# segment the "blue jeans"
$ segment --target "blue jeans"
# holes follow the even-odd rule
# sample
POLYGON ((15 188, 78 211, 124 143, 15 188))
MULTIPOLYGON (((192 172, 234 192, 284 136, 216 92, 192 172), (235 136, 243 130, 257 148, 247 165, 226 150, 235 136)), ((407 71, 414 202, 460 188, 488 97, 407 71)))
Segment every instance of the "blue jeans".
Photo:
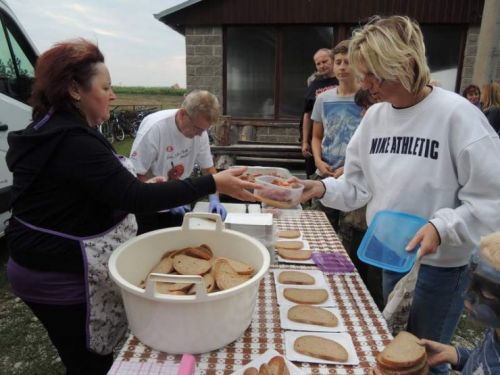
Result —
MULTIPOLYGON (((420 338, 424 338, 447 344, 450 342, 463 310, 463 299, 462 295, 469 283, 469 278, 466 266, 448 268, 425 265, 421 265, 418 277, 408 323, 407 330, 420 338)), ((384 299, 388 292, 387 288, 394 285, 405 274, 400 274, 384 271, 383 276, 384 299)), ((429 374, 449 374, 448 364, 432 367, 429 374)))

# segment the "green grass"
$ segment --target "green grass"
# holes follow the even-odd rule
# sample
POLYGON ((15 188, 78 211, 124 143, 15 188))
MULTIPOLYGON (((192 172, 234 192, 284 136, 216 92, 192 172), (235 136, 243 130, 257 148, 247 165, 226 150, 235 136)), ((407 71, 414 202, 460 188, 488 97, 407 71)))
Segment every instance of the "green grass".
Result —
POLYGON ((118 154, 124 156, 129 157, 131 148, 134 140, 133 138, 128 137, 123 140, 125 141, 118 142, 114 141, 113 146, 118 154))
POLYGON ((6 273, 7 252, 5 250, 5 240, 1 239, 0 247, 1 251, 0 258, 0 374, 19 375, 63 375, 65 371, 57 353, 50 341, 44 328, 34 316, 29 308, 18 298, 13 295, 8 284, 6 273))
POLYGON ((122 94, 145 95, 158 95, 179 96, 183 96, 187 90, 182 88, 168 87, 154 87, 132 86, 113 86, 113 91, 117 94, 122 94))

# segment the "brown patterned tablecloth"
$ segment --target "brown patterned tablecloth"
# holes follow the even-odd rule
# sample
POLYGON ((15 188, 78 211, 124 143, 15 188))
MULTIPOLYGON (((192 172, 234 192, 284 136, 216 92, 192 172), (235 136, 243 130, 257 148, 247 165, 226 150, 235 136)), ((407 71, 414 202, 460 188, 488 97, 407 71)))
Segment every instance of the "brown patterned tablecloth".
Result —
MULTIPOLYGON (((293 362, 307 374, 367 374, 375 362, 375 356, 392 338, 381 314, 357 272, 340 274, 324 274, 328 281, 337 307, 340 311, 348 332, 351 337, 360 362, 357 366, 316 364, 301 362, 293 362)), ((198 374, 231 374, 269 349, 274 349, 284 354, 284 331, 280 325, 279 308, 272 273, 268 273, 261 282, 256 307, 251 325, 240 338, 231 344, 217 351, 196 355, 198 374)), ((176 374, 181 355, 171 355, 153 350, 140 343, 136 337, 130 335, 122 348, 111 369, 109 374, 176 374)), ((280 218, 277 222, 279 229, 298 229, 302 231, 304 239, 308 241, 311 249, 317 251, 335 251, 347 255, 342 245, 323 212, 315 211, 303 211, 300 216, 280 218)), ((318 269, 313 265, 282 264, 274 264, 271 268, 318 269)))

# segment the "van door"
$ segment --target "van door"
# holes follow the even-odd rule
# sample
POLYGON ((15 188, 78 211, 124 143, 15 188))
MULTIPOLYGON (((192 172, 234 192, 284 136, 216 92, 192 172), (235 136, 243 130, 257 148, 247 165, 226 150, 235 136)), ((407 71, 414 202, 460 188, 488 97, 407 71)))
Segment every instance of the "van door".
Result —
POLYGON ((37 55, 36 51, 17 21, 9 8, 2 1, 0 11, 0 20, 1 24, 0 31, 0 233, 4 233, 5 221, 9 215, 8 211, 10 203, 10 190, 12 183, 12 175, 7 167, 5 158, 8 147, 7 140, 7 132, 22 129, 30 122, 31 114, 31 108, 27 103, 31 90, 34 74, 34 67, 37 55))

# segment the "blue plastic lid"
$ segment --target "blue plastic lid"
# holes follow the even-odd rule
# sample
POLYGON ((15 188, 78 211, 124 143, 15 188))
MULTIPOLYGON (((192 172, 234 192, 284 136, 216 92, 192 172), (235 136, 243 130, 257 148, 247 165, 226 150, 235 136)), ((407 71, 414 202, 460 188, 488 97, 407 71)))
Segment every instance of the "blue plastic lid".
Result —
POLYGON ((357 251, 357 255, 363 262, 388 270, 396 272, 408 272, 414 264, 419 246, 409 252, 404 249, 419 229, 429 221, 426 218, 402 212, 384 210, 376 213, 365 234, 357 251))

